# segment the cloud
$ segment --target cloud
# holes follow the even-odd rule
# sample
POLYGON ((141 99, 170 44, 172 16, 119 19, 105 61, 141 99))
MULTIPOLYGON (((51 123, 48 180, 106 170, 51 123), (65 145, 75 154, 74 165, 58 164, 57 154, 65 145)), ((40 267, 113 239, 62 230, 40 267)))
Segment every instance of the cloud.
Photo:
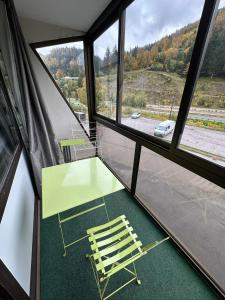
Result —
POLYGON ((100 36, 94 43, 94 54, 102 58, 104 57, 107 46, 111 51, 116 46, 118 50, 118 31, 119 23, 117 20, 113 25, 100 36))
POLYGON ((126 33, 125 46, 127 50, 137 45, 142 46, 156 41, 164 36, 172 33, 186 25, 194 22, 200 19, 204 3, 204 0, 175 0, 171 1, 167 0, 155 0, 151 1, 147 0, 136 0, 127 8, 126 17, 126 33))
POLYGON ((225 0, 221 0, 219 4, 219 8, 224 8, 225 6, 225 0))
MULTIPOLYGON (((204 0, 150 0, 136 0, 127 8, 126 13, 125 49, 128 50, 136 46, 143 46, 156 41, 160 39, 164 36, 168 35, 183 27, 200 19, 204 4, 204 0)), ((106 47, 108 47, 112 50, 115 45, 118 46, 118 22, 113 25, 96 40, 94 44, 94 53, 102 58, 104 57, 106 47)), ((225 3, 225 0, 221 1, 225 3)))
POLYGON ((52 49, 60 48, 65 47, 74 47, 78 48, 83 49, 83 42, 74 42, 72 43, 68 43, 52 46, 45 47, 39 48, 37 48, 37 52, 41 54, 45 55, 49 54, 52 49))
MULTIPOLYGON (((154 42, 160 39, 164 36, 168 35, 183 27, 200 19, 204 4, 204 0, 136 0, 126 9, 126 15, 125 49, 128 50, 136 46, 143 46, 154 42)), ((118 20, 113 25, 100 36, 94 43, 94 54, 103 58, 107 47, 109 47, 111 51, 115 46, 118 47, 118 20)), ((52 48, 58 47, 62 47, 62 44, 57 46, 46 47, 38 49, 38 52, 44 54, 48 54, 52 48)), ((75 46, 83 49, 83 42, 77 42, 63 45, 69 47, 75 46)), ((225 0, 220 0, 219 8, 225 7, 225 0)))

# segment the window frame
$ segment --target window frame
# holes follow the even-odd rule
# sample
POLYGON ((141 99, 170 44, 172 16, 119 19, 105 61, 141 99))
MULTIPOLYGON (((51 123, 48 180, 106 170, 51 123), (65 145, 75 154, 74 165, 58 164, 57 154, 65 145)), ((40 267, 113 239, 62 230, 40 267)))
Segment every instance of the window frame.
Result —
MULTIPOLYGON (((3 178, 1 182, 0 195, 0 224, 3 217, 6 206, 11 188, 13 182, 17 167, 20 157, 22 151, 22 147, 21 138, 18 130, 17 130, 18 136, 18 141, 13 154, 12 153, 11 159, 9 165, 5 171, 4 177, 3 178)), ((10 104, 9 105, 8 93, 7 89, 5 85, 4 79, 0 69, 0 86, 3 92, 8 107, 12 114, 13 121, 15 124, 17 129, 17 124, 13 113, 10 104)))
MULTIPOLYGON (((118 36, 119 40, 118 59, 119 57, 117 80, 117 113, 116 120, 113 120, 96 112, 95 107, 95 83, 92 87, 93 92, 92 99, 92 109, 90 110, 91 118, 139 143, 144 146, 179 164, 184 167, 224 188, 225 188, 225 168, 221 166, 179 148, 179 144, 187 118, 199 72, 202 64, 216 16, 219 0, 205 0, 195 42, 193 51, 181 101, 176 124, 172 140, 170 143, 127 126, 121 123, 121 106, 122 102, 123 66, 124 37, 125 29, 125 8, 134 1, 127 1, 119 6, 115 3, 114 8, 110 8, 114 12, 109 20, 105 19, 103 16, 98 19, 87 34, 88 37, 89 47, 93 49, 93 42, 116 21, 119 20, 119 32, 118 36)), ((94 76, 88 79, 94 81, 94 76)), ((94 75, 93 69, 92 74, 94 75)))
MULTIPOLYGON (((69 43, 78 42, 83 42, 84 57, 85 67, 86 87, 87 91, 87 101, 88 113, 89 121, 92 125, 94 121, 94 120, 90 118, 90 110, 92 110, 92 107, 90 107, 90 101, 88 101, 90 94, 88 87, 89 81, 87 78, 89 76, 89 72, 87 64, 87 60, 86 56, 87 48, 86 40, 84 35, 79 36, 67 37, 63 38, 45 41, 31 43, 28 45, 32 48, 31 49, 44 69, 62 97, 64 101, 69 108, 72 113, 79 124, 84 131, 86 135, 90 140, 91 138, 80 120, 75 113, 73 109, 60 88, 53 77, 51 73, 41 58, 37 50, 39 48, 51 46, 61 45, 69 43)), ((91 133, 92 135, 92 130, 91 133)))
MULTIPOLYGON (((190 65, 187 76, 179 110, 173 137, 171 143, 166 142, 122 124, 120 116, 117 115, 116 120, 112 120, 104 116, 97 114, 95 110, 95 91, 93 67, 93 44, 94 40, 106 30, 114 22, 118 19, 120 24, 119 31, 119 60, 118 69, 119 67, 117 90, 120 85, 123 74, 122 61, 123 59, 121 54, 123 50, 124 40, 125 16, 123 12, 134 0, 124 0, 121 4, 120 0, 116 0, 111 2, 108 8, 103 13, 90 29, 87 34, 89 49, 92 49, 89 53, 90 57, 87 57, 90 70, 89 84, 91 93, 90 101, 92 101, 92 109, 90 110, 91 118, 97 122, 116 131, 117 132, 135 141, 136 145, 134 157, 132 181, 130 192, 144 209, 151 215, 161 228, 170 235, 174 244, 178 247, 197 270, 207 278, 216 291, 225 296, 225 291, 210 275, 204 268, 183 246, 150 210, 144 206, 142 202, 135 193, 142 146, 153 151, 204 178, 224 188, 225 188, 225 168, 205 159, 183 150, 179 148, 179 144, 186 122, 196 84, 201 67, 215 20, 220 0, 205 0, 203 9, 192 54, 190 65)), ((118 89, 118 94, 117 104, 121 105, 122 101, 118 89)), ((117 106, 117 114, 121 113, 121 107, 117 106)))
POLYGON ((4 212, 7 202, 11 188, 14 178, 18 164, 21 155, 22 149, 22 145, 19 143, 16 147, 16 148, 13 155, 12 156, 11 161, 8 168, 5 173, 5 176, 2 182, 2 186, 0 192, 0 224, 3 217, 4 213, 4 212))
POLYGON ((121 64, 122 60, 120 47, 121 43, 120 32, 125 29, 123 27, 121 30, 121 17, 112 22, 107 28, 107 29, 100 34, 92 41, 93 61, 94 63, 94 42, 105 32, 113 25, 118 21, 118 31, 117 42, 118 50, 117 69, 117 76, 116 83, 117 81, 116 88, 116 118, 114 119, 107 117, 102 114, 97 112, 96 90, 96 79, 94 67, 93 68, 93 73, 94 91, 94 104, 93 104, 95 108, 94 109, 95 115, 101 117, 105 118, 114 122, 118 123, 118 117, 119 113, 118 109, 118 105, 120 105, 119 94, 119 88, 118 88, 120 84, 123 70, 121 68, 121 64))
MULTIPOLYGON (((85 68, 87 87, 87 98, 89 117, 89 122, 97 122, 119 133, 136 142, 133 167, 131 189, 128 190, 144 208, 166 232, 170 235, 173 242, 184 254, 188 259, 211 283, 222 295, 225 295, 225 290, 214 281, 203 267, 195 259, 181 243, 175 239, 173 235, 148 208, 144 207, 142 202, 135 193, 142 145, 143 146, 153 151, 187 169, 220 186, 225 189, 225 168, 221 166, 178 148, 179 144, 187 118, 191 103, 195 87, 207 47, 209 39, 210 33, 213 27, 219 4, 219 0, 205 0, 193 51, 179 110, 176 125, 171 143, 169 143, 127 126, 121 123, 121 113, 123 78, 123 58, 124 44, 125 22, 125 9, 135 0, 113 0, 110 3, 84 36, 56 40, 31 44, 31 47, 55 85, 54 80, 40 58, 35 52, 35 47, 56 45, 57 40, 59 44, 76 41, 83 41, 84 45, 85 68), (93 42, 117 20, 119 20, 118 49, 117 97, 116 120, 110 119, 96 112, 95 89, 95 82, 93 58, 93 42)), ((59 91, 69 107, 69 105, 60 90, 59 91)), ((58 90, 59 88, 56 84, 58 90)))

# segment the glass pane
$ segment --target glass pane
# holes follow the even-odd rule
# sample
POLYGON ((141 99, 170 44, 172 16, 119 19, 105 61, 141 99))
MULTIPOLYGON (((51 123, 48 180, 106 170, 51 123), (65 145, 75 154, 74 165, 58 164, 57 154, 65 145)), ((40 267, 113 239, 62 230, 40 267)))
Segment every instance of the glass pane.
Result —
POLYGON ((182 136, 180 148, 225 167, 225 41, 225 32, 224 28, 225 22, 225 1, 222 1, 218 12, 211 37, 208 46, 195 91, 185 128, 182 136))
POLYGON ((96 109, 97 113, 101 114, 108 117, 112 119, 116 119, 116 108, 117 86, 117 77, 118 55, 118 20, 94 42, 94 67, 95 75, 96 105, 96 109))
POLYGON ((74 43, 69 43, 47 47, 40 48, 36 49, 44 63, 50 72, 63 93, 65 97, 76 114, 81 121, 85 121, 88 117, 87 97, 86 88, 86 81, 85 70, 84 57, 83 42, 72 42, 74 43))
MULTIPOLYGON (((24 129, 24 128, 17 104, 17 103, 15 100, 17 96, 16 89, 16 85, 10 80, 8 72, 10 70, 7 70, 3 56, 1 49, 0 50, 0 71, 1 71, 4 82, 5 85, 7 90, 8 96, 10 99, 10 101, 12 106, 13 112, 17 121, 18 126, 23 137, 27 136, 26 135, 24 129)), ((17 133, 15 127, 13 126, 15 132, 13 133, 15 137, 16 141, 17 139, 17 133)), ((14 122, 12 118, 11 112, 7 111, 10 116, 10 122, 14 122)), ((5 102, 5 107, 7 107, 6 103, 5 102)))
POLYGON ((98 155, 103 158, 104 161, 110 166, 126 185, 130 188, 131 186, 133 163, 135 148, 135 142, 108 128, 98 124, 97 128, 97 132, 99 143, 99 148, 98 155))
POLYGON ((183 91, 198 27, 204 3, 204 0, 200 0, 194 1, 190 0, 184 1, 180 0, 176 1, 148 0, 136 0, 126 9, 125 46, 124 69, 124 79, 122 109, 122 123, 138 130, 165 140, 171 141, 177 115, 183 91))
POLYGON ((224 274, 225 264, 225 253, 224 249, 225 233, 225 190, 201 177, 172 162, 153 152, 143 147, 142 149, 137 184, 136 194, 143 202, 173 234, 221 286, 225 289, 225 278, 224 274))
POLYGON ((17 131, 13 119, 11 112, 8 107, 7 104, 5 97, 1 88, 0 89, 0 191, 3 183, 3 180, 7 174, 8 170, 18 143, 17 131))

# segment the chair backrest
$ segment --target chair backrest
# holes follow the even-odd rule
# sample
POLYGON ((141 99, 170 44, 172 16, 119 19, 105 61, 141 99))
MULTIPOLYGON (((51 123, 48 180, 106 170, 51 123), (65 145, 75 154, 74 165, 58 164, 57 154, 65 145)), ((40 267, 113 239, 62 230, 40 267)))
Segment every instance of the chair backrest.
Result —
MULTIPOLYGON (((82 122, 82 124, 84 127, 89 136, 89 139, 83 147, 77 147, 77 156, 83 158, 91 157, 97 155, 103 158, 103 153, 102 148, 101 137, 97 134, 96 127, 92 125, 95 123, 90 122, 86 123, 82 122)), ((72 128, 72 137, 75 138, 80 138, 84 136, 84 132, 83 129, 76 128, 72 128)))
POLYGON ((165 241, 169 239, 169 237, 159 241, 155 241, 144 246, 143 246, 136 233, 133 232, 133 229, 130 224, 125 215, 122 215, 112 220, 107 223, 92 228, 86 231, 89 236, 89 241, 91 244, 91 248, 94 253, 93 257, 97 271, 101 272, 104 278, 107 278, 111 276, 132 263, 165 241))
POLYGON ((65 162, 71 162, 71 152, 70 147, 73 146, 77 146, 86 144, 86 142, 84 138, 75 138, 71 139, 63 139, 59 141, 59 145, 64 157, 65 162))
POLYGON ((81 145, 86 143, 84 138, 75 138, 71 139, 64 139, 59 141, 59 146, 60 144, 61 149, 63 149, 63 147, 76 145, 81 145))

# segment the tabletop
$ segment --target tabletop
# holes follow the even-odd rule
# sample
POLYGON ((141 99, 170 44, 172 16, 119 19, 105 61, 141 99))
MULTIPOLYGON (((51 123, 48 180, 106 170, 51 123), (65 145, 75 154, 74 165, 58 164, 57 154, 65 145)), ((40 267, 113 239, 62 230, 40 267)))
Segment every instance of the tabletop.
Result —
POLYGON ((42 218, 46 218, 67 210, 89 202, 97 199, 117 191, 124 189, 124 187, 99 158, 95 157, 55 166, 44 168, 42 170, 42 218))

